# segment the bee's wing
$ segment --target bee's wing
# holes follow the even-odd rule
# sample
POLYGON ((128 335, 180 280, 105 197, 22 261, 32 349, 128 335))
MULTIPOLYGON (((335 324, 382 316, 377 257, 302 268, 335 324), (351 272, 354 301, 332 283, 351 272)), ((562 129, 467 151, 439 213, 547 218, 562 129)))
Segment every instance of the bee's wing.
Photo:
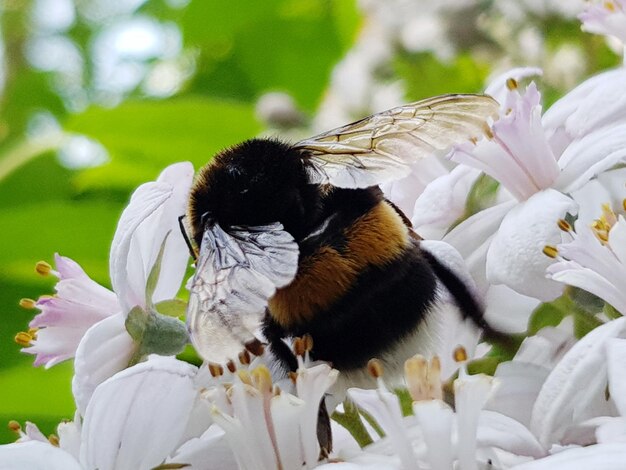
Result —
POLYGON ((497 116, 499 105, 493 98, 485 95, 442 95, 391 109, 297 143, 295 147, 304 149, 311 183, 322 184, 329 183, 335 186, 349 188, 359 188, 377 185, 404 177, 410 172, 410 163, 466 139, 478 138, 485 132, 487 118, 497 116))
POLYGON ((299 249, 291 235, 283 230, 281 223, 253 227, 235 227, 227 232, 217 224, 205 231, 191 287, 187 315, 187 323, 192 341, 198 352, 205 360, 218 363, 237 358, 238 353, 247 345, 257 341, 253 333, 258 326, 269 300, 278 288, 283 287, 292 281, 297 271, 299 249))

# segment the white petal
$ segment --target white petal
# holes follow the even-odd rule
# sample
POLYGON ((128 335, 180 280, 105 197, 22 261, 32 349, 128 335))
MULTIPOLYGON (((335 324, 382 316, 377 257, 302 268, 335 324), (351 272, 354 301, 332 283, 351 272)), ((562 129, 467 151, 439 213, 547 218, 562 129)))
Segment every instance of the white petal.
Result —
MULTIPOLYGON (((292 468, 296 469, 301 467, 303 462, 303 456, 300 432, 297 431, 299 427, 299 422, 302 418, 309 404, 290 394, 283 393, 272 398, 270 404, 270 410, 274 433, 275 433, 276 443, 282 466, 284 469, 292 468)), ((314 468, 317 462, 317 459, 307 463, 305 468, 314 468)), ((312 437, 316 440, 315 436, 312 437)))
POLYGON ((611 229, 609 233, 609 244, 611 249, 622 265, 626 266, 626 221, 621 214, 618 217, 618 221, 611 229))
POLYGON ((543 254, 542 250, 547 245, 556 245, 561 239, 561 232, 557 225, 557 220, 564 217, 566 213, 575 213, 577 206, 573 200, 554 190, 548 189, 535 194, 526 201, 513 208, 504 218, 497 233, 493 239, 487 255, 487 279, 493 284, 505 284, 519 293, 546 301, 556 298, 563 291, 563 286, 556 282, 545 279, 545 270, 553 261, 543 254))
MULTIPOLYGON (((129 279, 128 265, 129 255, 133 241, 133 236, 139 225, 162 206, 172 194, 172 186, 166 183, 149 182, 142 185, 136 189, 132 196, 129 204, 121 215, 112 243, 110 255, 110 276, 113 289, 117 294, 124 310, 128 313, 135 305, 145 306, 145 290, 146 280, 149 272, 144 272, 139 280, 129 279)), ((138 266, 143 268, 143 262, 138 266)))
POLYGON ((37 441, 26 441, 28 442, 17 443, 0 446, 0 470, 81 470, 81 467, 76 459, 70 454, 50 444, 37 441))
POLYGON ((612 339, 607 342, 609 392, 611 396, 621 416, 626 417, 626 340, 622 339, 612 339))
POLYGON ((568 449, 551 456, 542 459, 516 466, 514 470, 588 470, 592 469, 605 470, 623 470, 626 459, 626 445, 620 444, 599 444, 586 447, 568 449))
POLYGON ((626 158, 626 122, 621 124, 603 128, 586 135, 570 144, 564 151, 559 160, 561 173, 553 186, 567 193, 580 188, 593 177, 609 169, 626 158))
POLYGON ((412 224, 420 235, 425 238, 431 238, 420 227, 433 225, 444 230, 448 228, 455 221, 464 214, 467 196, 480 171, 460 164, 450 173, 436 179, 427 186, 415 202, 414 206, 410 212, 412 224))
POLYGON ((224 431, 215 425, 208 429, 198 438, 194 438, 188 441, 179 448, 175 452, 171 457, 167 459, 167 463, 185 464, 190 466, 184 468, 191 470, 202 470, 206 469, 209 462, 211 470, 233 470, 237 468, 237 463, 233 454, 226 440, 224 431))
POLYGON ((498 365, 494 377, 499 381, 499 386, 484 408, 489 410, 496 411, 511 418, 528 427, 530 424, 532 408, 544 382, 551 370, 538 365, 520 362, 505 362, 498 365))
POLYGON ((485 90, 485 94, 492 96, 497 101, 502 105, 506 102, 506 97, 509 92, 507 85, 507 81, 510 79, 514 79, 516 81, 520 81, 526 78, 536 76, 542 76, 543 72, 539 67, 518 67, 509 70, 493 78, 489 78, 489 84, 485 90))
POLYGON ((81 462, 84 466, 101 470, 138 470, 149 469, 158 465, 173 451, 184 430, 197 393, 193 388, 194 367, 177 359, 151 356, 148 361, 122 371, 98 386, 89 403, 83 424, 81 448, 81 462))
POLYGON ((522 362, 529 363, 544 367, 550 370, 555 366, 576 342, 576 338, 574 337, 573 320, 571 316, 567 316, 557 327, 546 327, 541 329, 536 335, 525 338, 514 358, 514 362, 522 362))
POLYGON ((585 420, 601 414, 611 415, 610 404, 606 402, 604 395, 607 382, 605 347, 606 343, 610 338, 626 336, 626 317, 612 321, 593 330, 572 347, 547 378, 539 394, 533 409, 530 428, 544 446, 557 442, 571 424, 585 420))
POLYGON ((615 442, 619 442, 626 445, 626 418, 622 417, 617 417, 615 418, 606 418, 606 422, 599 425, 595 432, 598 444, 601 444, 615 442))
POLYGON ((454 453, 451 442, 452 426, 454 414, 450 407, 441 401, 437 400, 424 400, 413 403, 413 410, 416 418, 422 430, 424 439, 426 446, 428 460, 430 464, 430 468, 440 470, 452 470, 454 453))
POLYGON ((135 349, 135 344, 125 328, 125 317, 121 312, 96 324, 89 329, 79 344, 74 362, 75 372, 72 382, 72 390, 78 410, 84 416, 90 399, 98 385, 127 367, 135 349))
POLYGON ((462 222, 445 236, 443 240, 456 248, 464 259, 473 278, 481 292, 485 292, 488 287, 485 271, 486 267, 486 256, 493 236, 498 230, 503 219, 510 210, 516 205, 516 201, 511 200, 481 211, 462 222))
POLYGON ((486 306, 485 314, 485 318, 490 325, 499 330, 506 333, 521 333, 527 330, 529 317, 541 301, 534 298, 522 295, 503 285, 494 285, 489 287, 485 296, 484 302, 486 306))
POLYGON ((59 447, 72 455, 78 460, 80 456, 80 444, 82 424, 80 415, 77 410, 74 417, 74 421, 66 422, 61 422, 57 427, 57 434, 59 438, 59 447))
POLYGON ((539 458, 547 455, 547 451, 541 446, 531 432, 523 425, 514 419, 499 413, 491 411, 484 410, 480 413, 477 434, 477 439, 479 447, 496 447, 514 454, 539 458))

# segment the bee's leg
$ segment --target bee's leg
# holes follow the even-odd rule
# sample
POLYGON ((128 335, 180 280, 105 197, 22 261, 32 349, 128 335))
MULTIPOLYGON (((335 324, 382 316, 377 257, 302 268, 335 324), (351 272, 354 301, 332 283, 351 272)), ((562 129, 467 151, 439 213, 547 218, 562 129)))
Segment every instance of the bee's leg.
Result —
POLYGON ((196 261, 198 256, 197 250, 192 243, 189 237, 183 220, 187 216, 182 215, 178 217, 179 227, 182 235, 186 243, 191 257, 196 261))
POLYGON ((262 328, 263 334, 268 342, 270 351, 278 361, 282 367, 286 372, 295 372, 298 367, 298 363, 293 351, 291 349, 283 340, 287 335, 285 331, 271 316, 267 310, 263 321, 262 328))
MULTIPOLYGON (((298 367, 297 360, 294 353, 291 349, 283 340, 287 335, 286 331, 273 319, 267 310, 266 311, 262 327, 263 334, 268 342, 270 351, 280 363, 283 368, 286 372, 296 372, 298 367)), ((332 450, 332 435, 329 414, 323 397, 318 408, 317 436, 320 447, 320 459, 326 458, 332 450)))
POLYGON ((426 250, 421 250, 437 277, 452 295, 463 316, 472 320, 476 326, 482 329, 486 339, 504 346, 508 349, 517 347, 514 338, 493 328, 484 318, 484 310, 467 286, 455 273, 445 266, 434 256, 426 250))

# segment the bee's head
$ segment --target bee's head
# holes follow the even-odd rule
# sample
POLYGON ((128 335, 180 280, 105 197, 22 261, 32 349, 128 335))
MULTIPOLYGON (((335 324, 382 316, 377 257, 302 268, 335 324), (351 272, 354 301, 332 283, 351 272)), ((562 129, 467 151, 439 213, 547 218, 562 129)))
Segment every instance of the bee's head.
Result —
POLYGON ((251 139, 217 154, 211 162, 201 169, 190 194, 189 215, 194 237, 199 246, 206 220, 214 220, 224 227, 235 225, 251 226, 279 222, 297 239, 303 230, 307 215, 316 205, 316 188, 308 183, 306 172, 299 151, 288 145, 275 140, 259 139, 251 139))

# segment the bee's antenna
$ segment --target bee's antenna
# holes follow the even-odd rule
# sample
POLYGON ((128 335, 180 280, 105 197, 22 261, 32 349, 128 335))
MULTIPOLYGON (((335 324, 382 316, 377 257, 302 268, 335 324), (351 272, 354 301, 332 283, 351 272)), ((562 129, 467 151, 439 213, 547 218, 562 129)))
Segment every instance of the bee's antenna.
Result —
POLYGON ((178 217, 179 226, 181 233, 186 243, 191 257, 196 261, 197 259, 197 254, 196 250, 189 237, 183 220, 187 215, 182 215, 178 217))

